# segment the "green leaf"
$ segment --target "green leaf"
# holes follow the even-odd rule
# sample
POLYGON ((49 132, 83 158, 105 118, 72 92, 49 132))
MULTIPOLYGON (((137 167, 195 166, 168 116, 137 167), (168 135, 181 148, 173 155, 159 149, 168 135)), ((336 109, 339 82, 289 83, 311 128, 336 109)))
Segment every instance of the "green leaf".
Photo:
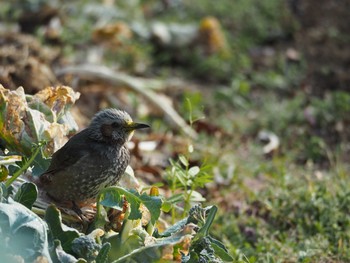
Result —
POLYGON ((209 236, 209 229, 211 226, 217 212, 217 206, 212 206, 208 208, 203 208, 199 205, 193 206, 190 211, 190 215, 187 220, 187 223, 191 222, 198 225, 202 225, 197 233, 191 242, 190 253, 186 256, 182 258, 183 262, 190 263, 199 261, 199 257, 204 262, 222 262, 222 260, 232 262, 233 259, 223 244, 219 241, 209 236))
POLYGON ((33 205, 36 200, 38 195, 38 191, 37 187, 34 183, 28 182, 22 184, 16 193, 14 197, 14 200, 20 203, 25 206, 29 209, 31 209, 33 205))
POLYGON ((210 228, 213 222, 218 209, 216 206, 211 206, 208 210, 207 208, 208 215, 207 215, 205 223, 201 229, 199 230, 197 235, 208 236, 209 232, 209 228, 210 228))
POLYGON ((142 202, 147 208, 149 211, 151 215, 151 223, 154 225, 156 221, 159 217, 162 204, 162 201, 160 197, 158 196, 150 196, 145 193, 144 193, 140 196, 139 196, 142 202))
POLYGON ((47 262, 51 262, 51 258, 48 249, 49 246, 47 233, 48 231, 46 223, 41 218, 21 204, 9 198, 9 203, 0 203, 0 234, 1 238, 0 247, 1 262, 13 262, 3 257, 6 255, 11 256, 13 261, 13 257, 22 257, 23 262, 34 262, 37 257, 41 256, 43 261, 47 262))
POLYGON ((175 172, 175 176, 180 182, 183 186, 189 185, 188 184, 186 179, 186 175, 185 172, 181 169, 176 169, 175 172))
POLYGON ((179 155, 179 159, 182 164, 186 167, 190 166, 189 165, 187 158, 183 155, 179 155))
POLYGON ((177 194, 173 195, 162 203, 161 210, 165 212, 169 212, 174 206, 176 204, 184 200, 184 196, 181 192, 180 194, 177 194))
POLYGON ((182 242, 184 238, 188 233, 185 231, 180 231, 168 237, 164 238, 159 238, 154 241, 151 245, 141 247, 137 249, 132 250, 132 252, 117 259, 112 263, 133 262, 155 262, 160 259, 163 253, 163 248, 168 247, 169 245, 173 246, 182 242))
POLYGON ((133 220, 134 219, 138 219, 142 217, 142 215, 139 209, 141 202, 141 200, 136 196, 125 189, 120 187, 114 186, 112 186, 104 189, 101 194, 100 204, 104 206, 109 207, 116 209, 122 210, 123 202, 123 197, 125 196, 130 205, 131 213, 130 211, 129 219, 133 220))
POLYGON ((184 197, 184 196, 181 192, 180 194, 176 194, 171 196, 171 197, 166 200, 166 201, 172 203, 170 204, 175 204, 179 202, 183 201, 184 197))
POLYGON ((48 123, 44 121, 43 121, 45 116, 42 112, 28 108, 27 111, 27 116, 29 120, 27 125, 33 133, 32 135, 34 135, 37 142, 41 141, 43 139, 43 135, 46 129, 47 131, 48 127, 48 123))
POLYGON ((173 206, 171 202, 166 201, 162 203, 161 210, 167 213, 171 210, 173 206))
POLYGON ((128 219, 132 220, 141 219, 142 215, 139 209, 142 202, 146 206, 149 211, 151 215, 151 222, 153 225, 158 218, 159 218, 162 201, 159 196, 150 196, 145 193, 141 195, 133 189, 129 191, 120 187, 114 186, 103 189, 100 195, 100 204, 109 207, 121 210, 123 203, 123 197, 124 195, 130 205, 130 214, 128 219))
POLYGON ((74 263, 78 263, 77 259, 73 256, 65 252, 62 248, 61 243, 60 241, 56 239, 56 240, 53 241, 53 248, 51 248, 51 255, 54 263, 55 262, 74 263))
POLYGON ((192 202, 203 202, 207 200, 202 196, 202 194, 196 191, 192 191, 191 193, 190 200, 192 202))
POLYGON ((187 218, 186 218, 177 222, 173 225, 167 228, 164 232, 160 233, 159 232, 159 236, 163 237, 167 237, 171 235, 176 232, 180 231, 187 223, 187 218))
MULTIPOLYGON (((138 226, 135 226, 133 220, 125 220, 120 233, 118 234, 112 234, 106 237, 105 241, 110 243, 112 248, 108 256, 110 262, 132 252, 132 251, 144 246, 145 239, 142 238, 143 234, 139 234, 134 231, 138 226)), ((145 232, 147 236, 147 232, 143 231, 145 232)))
POLYGON ((35 158, 33 162, 32 175, 34 176, 38 176, 45 172, 48 168, 51 162, 51 159, 47 158, 45 158, 42 149, 40 152, 35 158))
POLYGON ((6 184, 3 182, 1 182, 0 185, 0 201, 2 202, 6 199, 7 201, 7 199, 13 192, 13 186, 6 187, 6 184))
POLYGON ((233 258, 228 252, 228 251, 224 245, 219 241, 215 239, 210 236, 208 236, 209 240, 211 241, 211 245, 214 250, 215 250, 215 254, 219 257, 224 261, 233 262, 233 258))
POLYGON ((99 253, 95 260, 96 262, 97 263, 107 263, 108 261, 108 255, 111 248, 111 244, 109 242, 105 242, 107 243, 104 243, 100 251, 99 252, 99 253))
POLYGON ((79 237, 79 233, 76 229, 70 228, 66 226, 61 223, 61 214, 59 210, 53 205, 49 205, 46 211, 45 215, 45 219, 51 231, 53 238, 56 239, 60 240, 62 247, 67 253, 71 253, 71 246, 72 242, 75 238, 79 237))
POLYGON ((124 189, 111 189, 107 190, 108 189, 104 190, 102 196, 101 194, 100 204, 104 206, 119 210, 122 210, 123 208, 124 198, 123 200, 124 193, 124 189))
POLYGON ((137 262, 155 262, 155 261, 160 259, 161 255, 161 248, 166 245, 154 245, 152 246, 142 247, 134 250, 130 253, 122 257, 121 257, 117 260, 113 261, 113 263, 137 262))
POLYGON ((194 177, 200 172, 200 168, 198 166, 194 166, 192 167, 188 170, 188 174, 193 177, 194 177))

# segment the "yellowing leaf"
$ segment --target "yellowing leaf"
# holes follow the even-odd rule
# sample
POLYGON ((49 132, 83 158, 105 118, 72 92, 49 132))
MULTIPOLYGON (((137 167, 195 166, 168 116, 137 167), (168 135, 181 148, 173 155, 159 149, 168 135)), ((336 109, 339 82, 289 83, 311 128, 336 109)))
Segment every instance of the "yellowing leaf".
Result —
POLYGON ((33 97, 33 102, 37 103, 39 102, 43 103, 48 106, 53 113, 58 117, 62 115, 65 111, 67 109, 72 106, 79 97, 81 93, 75 92, 72 88, 65 86, 58 86, 56 87, 49 87, 40 91, 36 94, 33 97))
POLYGON ((9 150, 21 153, 28 156, 31 154, 31 149, 34 142, 36 144, 42 141, 48 142, 44 148, 44 156, 49 157, 67 141, 66 135, 73 130, 77 130, 75 122, 67 121, 71 118, 63 118, 68 114, 68 110, 75 102, 79 97, 80 94, 73 91, 70 87, 62 86, 45 88, 33 96, 26 96, 22 87, 20 87, 16 90, 12 91, 7 89, 0 85, 0 137, 6 142, 6 146, 9 150))

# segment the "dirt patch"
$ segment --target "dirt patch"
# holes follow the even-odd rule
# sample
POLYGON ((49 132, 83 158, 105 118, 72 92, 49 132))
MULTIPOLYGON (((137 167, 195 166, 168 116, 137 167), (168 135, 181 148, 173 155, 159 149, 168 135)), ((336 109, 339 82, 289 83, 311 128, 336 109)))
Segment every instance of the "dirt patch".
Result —
POLYGON ((32 94, 46 87, 53 85, 57 83, 56 77, 52 71, 51 65, 59 53, 44 47, 33 37, 28 35, 15 33, 10 34, 4 34, 0 36, 0 82, 6 87, 10 89, 15 89, 20 86, 26 87, 26 93, 32 94))

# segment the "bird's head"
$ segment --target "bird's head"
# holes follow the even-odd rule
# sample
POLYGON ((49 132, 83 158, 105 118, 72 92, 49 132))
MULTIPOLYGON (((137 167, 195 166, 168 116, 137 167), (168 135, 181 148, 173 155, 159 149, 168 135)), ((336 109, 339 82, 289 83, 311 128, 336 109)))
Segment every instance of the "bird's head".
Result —
POLYGON ((98 141, 102 141, 111 143, 116 144, 123 144, 130 140, 135 130, 145 128, 149 128, 149 125, 140 123, 133 122, 130 116, 127 112, 111 108, 112 109, 106 109, 99 112, 94 116, 89 127, 90 133, 90 137, 98 141))

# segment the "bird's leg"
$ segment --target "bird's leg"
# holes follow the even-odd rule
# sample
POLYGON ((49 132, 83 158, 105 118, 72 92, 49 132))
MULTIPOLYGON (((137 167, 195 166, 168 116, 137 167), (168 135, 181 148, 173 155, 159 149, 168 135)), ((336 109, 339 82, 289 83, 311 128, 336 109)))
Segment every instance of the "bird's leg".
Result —
POLYGON ((88 225, 90 220, 85 216, 80 208, 75 201, 72 201, 72 209, 77 215, 81 220, 83 225, 84 230, 88 225))
POLYGON ((72 209, 82 220, 83 218, 81 217, 84 217, 83 213, 80 208, 76 203, 75 201, 72 201, 72 209))

